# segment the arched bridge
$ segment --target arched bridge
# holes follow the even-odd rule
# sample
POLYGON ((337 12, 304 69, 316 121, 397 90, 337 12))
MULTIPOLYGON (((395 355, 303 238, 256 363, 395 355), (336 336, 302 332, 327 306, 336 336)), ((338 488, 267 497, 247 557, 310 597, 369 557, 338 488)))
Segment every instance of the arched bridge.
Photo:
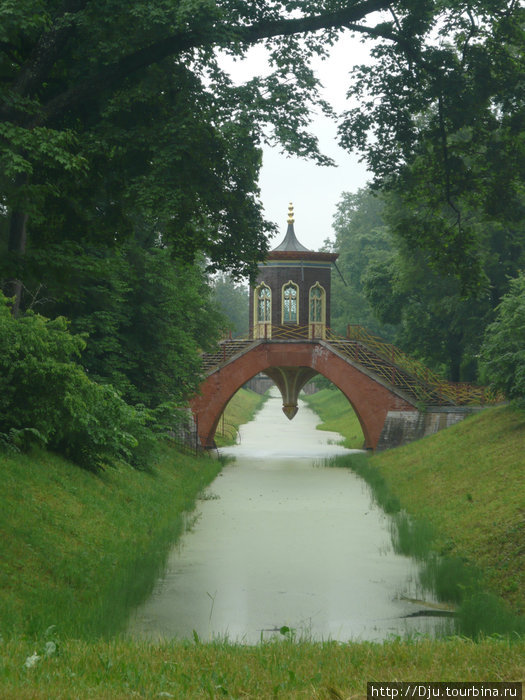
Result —
POLYGON ((281 326, 273 331, 270 340, 265 338, 224 340, 215 353, 204 354, 203 361, 205 376, 200 393, 191 403, 201 445, 205 448, 214 447, 214 436, 220 418, 227 404, 236 391, 258 373, 263 372, 272 378, 279 388, 283 397, 283 411, 291 419, 297 410, 297 395, 304 384, 317 374, 323 375, 342 391, 355 410, 363 431, 366 449, 383 449, 405 443, 459 421, 476 407, 495 400, 484 388, 446 382, 396 348, 371 335, 360 326, 349 326, 346 338, 337 337, 326 330, 321 338, 312 338, 307 329, 283 330, 281 326))

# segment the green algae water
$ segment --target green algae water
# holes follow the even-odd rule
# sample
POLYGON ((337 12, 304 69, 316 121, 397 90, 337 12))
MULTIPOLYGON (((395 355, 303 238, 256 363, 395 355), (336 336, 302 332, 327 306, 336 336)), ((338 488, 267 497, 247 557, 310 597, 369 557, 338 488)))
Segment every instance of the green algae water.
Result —
POLYGON ((297 416, 290 423, 282 413, 280 397, 275 391, 252 422, 242 426, 238 445, 220 451, 236 459, 225 467, 210 487, 192 517, 192 525, 170 556, 168 567, 150 599, 131 618, 128 633, 134 637, 154 639, 185 638, 207 641, 218 638, 251 644, 283 634, 318 640, 381 640, 393 635, 428 634, 445 631, 448 620, 434 616, 434 608, 416 600, 422 596, 415 587, 417 572, 411 559, 393 553, 388 518, 374 504, 364 480, 349 471, 322 466, 324 459, 349 451, 337 445, 338 434, 314 430, 319 419, 302 401, 297 416))

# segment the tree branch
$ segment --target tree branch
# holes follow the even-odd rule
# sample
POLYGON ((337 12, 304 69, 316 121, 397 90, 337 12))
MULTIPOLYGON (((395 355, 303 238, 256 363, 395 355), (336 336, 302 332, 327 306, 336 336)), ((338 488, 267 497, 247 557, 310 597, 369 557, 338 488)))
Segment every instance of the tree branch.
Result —
POLYGON ((29 96, 45 77, 57 58, 75 28, 73 20, 59 27, 59 20, 63 19, 65 15, 74 15, 88 4, 90 0, 65 0, 60 16, 56 17, 52 28, 48 31, 41 34, 31 54, 20 70, 12 89, 18 94, 29 96))
POLYGON ((375 28, 365 28, 354 24, 371 13, 389 8, 387 0, 364 0, 340 11, 306 17, 264 22, 236 29, 220 26, 213 32, 179 32, 122 58, 113 64, 103 67, 85 80, 59 94, 44 105, 38 117, 28 125, 33 127, 47 122, 67 110, 92 101, 102 91, 112 86, 117 85, 140 70, 159 62, 168 57, 180 55, 192 49, 213 46, 220 47, 235 43, 250 45, 262 40, 280 36, 289 36, 326 29, 346 27, 375 36, 393 37, 375 28))
POLYGON ((456 215, 456 223, 459 231, 461 229, 461 211, 455 204, 452 199, 451 183, 450 176, 450 165, 447 141, 447 135, 444 117, 443 98, 441 93, 438 98, 438 113, 440 138, 442 150, 445 179, 445 200, 456 215))

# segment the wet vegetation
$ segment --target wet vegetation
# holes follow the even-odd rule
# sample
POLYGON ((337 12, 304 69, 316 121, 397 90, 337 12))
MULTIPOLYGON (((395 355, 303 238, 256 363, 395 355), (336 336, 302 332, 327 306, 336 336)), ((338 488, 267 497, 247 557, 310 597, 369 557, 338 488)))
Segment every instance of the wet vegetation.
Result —
POLYGON ((512 407, 488 410, 440 433, 413 444, 370 457, 365 454, 338 457, 331 461, 334 466, 349 467, 365 479, 370 486, 375 500, 391 516, 392 542, 397 552, 415 557, 420 563, 419 584, 439 600, 457 606, 456 632, 475 637, 485 634, 525 634, 524 601, 523 528, 524 460, 522 447, 525 430, 525 413, 512 407))
POLYGON ((522 413, 500 409, 489 411, 430 438, 369 459, 358 454, 356 464, 367 470, 385 509, 399 514, 398 545, 403 551, 414 546, 408 541, 430 542, 439 556, 418 555, 426 567, 421 570, 422 585, 428 575, 438 586, 454 584, 456 593, 435 591, 454 601, 457 592, 471 587, 473 566, 482 571, 491 593, 479 589, 460 603, 461 635, 438 641, 424 638, 390 639, 383 643, 297 641, 292 634, 251 647, 220 641, 202 643, 198 638, 186 642, 146 643, 119 638, 130 609, 151 590, 172 540, 184 529, 184 515, 198 492, 207 485, 222 466, 214 459, 185 456, 165 446, 158 466, 148 473, 122 466, 94 474, 42 450, 26 455, 2 455, 2 503, 0 527, 3 534, 3 556, 0 562, 0 692, 3 699, 72 698, 85 698, 170 697, 344 698, 365 693, 367 680, 478 680, 492 678, 509 681, 522 678, 525 642, 517 633, 502 637, 502 631, 513 629, 523 590, 519 554, 521 539, 517 514, 523 471, 522 452, 524 421, 522 413), (432 464, 450 495, 445 505, 424 480, 432 464), (469 472, 469 500, 460 481, 453 490, 450 470, 469 472), (491 526, 489 539, 497 539, 489 549, 484 538, 489 510, 500 531, 491 526), (491 455, 491 486, 479 455, 484 451, 491 455), (469 509, 470 527, 463 527, 456 499, 469 509), (489 638, 480 632, 479 607, 486 613, 483 628, 500 631, 489 638), (468 440, 472 456, 462 456, 457 440, 468 440), (461 575, 440 565, 458 560, 461 575), (505 611, 496 595, 505 598, 512 608, 505 611), (505 444, 496 460, 495 443, 505 444), (427 570, 440 564, 438 574, 427 570), (479 497, 490 490, 491 498, 479 497), (498 473, 507 486, 503 490, 498 473), (438 510, 446 513, 438 520, 438 510))
POLYGON ((252 419, 255 414, 261 407, 267 398, 266 395, 261 395, 248 389, 241 388, 232 398, 227 405, 225 410, 219 422, 215 436, 215 441, 218 447, 221 447, 235 444, 238 437, 238 430, 240 425, 252 419))
POLYGON ((46 630, 54 637, 91 639, 115 635, 125 628, 130 611, 150 593, 157 578, 162 572, 168 554, 173 544, 184 531, 188 511, 192 510, 197 494, 220 472, 221 464, 217 459, 184 455, 165 445, 157 466, 150 472, 139 471, 123 464, 96 474, 43 450, 34 451, 29 455, 1 455, 1 486, 0 531, 2 535, 2 556, 0 560, 0 636, 6 639, 22 635, 34 639, 44 639, 46 630))
POLYGON ((337 432, 343 436, 342 445, 350 449, 362 449, 364 442, 364 437, 357 417, 345 396, 332 385, 332 388, 325 388, 311 395, 300 395, 302 399, 321 417, 322 421, 316 429, 337 432))

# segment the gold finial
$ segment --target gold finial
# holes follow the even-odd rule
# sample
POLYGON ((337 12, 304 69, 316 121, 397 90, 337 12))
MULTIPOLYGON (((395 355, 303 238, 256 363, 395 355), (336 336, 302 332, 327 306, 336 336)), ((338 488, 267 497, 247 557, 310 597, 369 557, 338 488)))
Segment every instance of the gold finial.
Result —
POLYGON ((288 222, 286 223, 290 224, 294 223, 294 212, 293 205, 290 201, 288 209, 288 222))

